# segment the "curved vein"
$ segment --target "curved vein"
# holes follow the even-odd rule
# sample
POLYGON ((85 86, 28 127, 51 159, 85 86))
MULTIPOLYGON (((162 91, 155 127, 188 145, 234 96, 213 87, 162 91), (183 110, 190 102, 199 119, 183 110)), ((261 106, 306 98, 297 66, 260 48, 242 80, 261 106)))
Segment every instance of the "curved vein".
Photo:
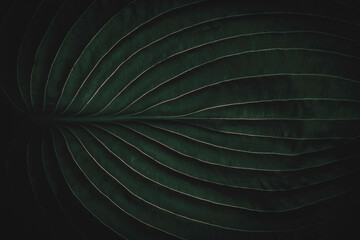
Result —
POLYGON ((70 33, 74 28, 75 26, 80 20, 98 0, 93 0, 91 4, 88 6, 86 8, 83 13, 82 13, 71 27, 67 32, 66 36, 64 38, 61 43, 53 60, 49 70, 48 75, 46 79, 44 91, 43 103, 42 110, 45 110, 45 106, 46 96, 48 85, 50 79, 50 75, 54 66, 54 64, 59 54, 59 53, 63 46, 70 33))
MULTIPOLYGON (((169 190, 191 198, 211 203, 212 204, 228 207, 258 212, 275 212, 273 211, 266 211, 254 209, 247 208, 234 205, 226 204, 218 202, 211 201, 211 200, 195 196, 170 187, 154 180, 144 175, 129 165, 115 153, 110 149, 99 139, 89 130, 84 128, 90 134, 103 146, 114 156, 122 162, 133 172, 145 179, 153 183, 169 190)), ((107 130, 95 125, 92 125, 110 134, 136 150, 146 157, 150 158, 152 160, 158 164, 163 166, 170 170, 188 177, 201 181, 208 183, 224 186, 230 186, 228 185, 220 184, 208 181, 198 178, 192 176, 176 170, 160 162, 144 152, 142 150, 126 141, 117 135, 112 133, 107 130)), ((236 187, 234 188, 245 189, 249 188, 236 187)), ((258 189, 261 190, 263 189, 258 189)), ((267 190, 262 190, 265 191, 267 190)))
POLYGON ((192 3, 179 6, 166 11, 159 14, 139 25, 126 34, 122 37, 112 46, 110 48, 97 62, 91 70, 83 81, 82 83, 68 105, 60 114, 62 114, 67 111, 72 104, 75 99, 82 88, 87 81, 90 76, 95 69, 106 55, 121 41, 127 37, 135 31, 144 25, 153 20, 165 14, 180 8, 184 7, 198 3, 203 2, 208 0, 200 0, 202 1, 192 2, 192 3))
MULTIPOLYGON (((94 188, 102 195, 106 198, 114 205, 120 210, 132 218, 139 222, 157 230, 163 232, 167 234, 181 239, 181 238, 149 224, 139 219, 132 215, 122 208, 103 192, 93 183, 80 166, 75 159, 68 142, 63 132, 59 127, 58 129, 62 134, 64 138, 67 148, 71 156, 73 161, 76 165, 83 175, 94 188)), ((83 144, 73 132, 69 129, 71 132, 76 138, 87 153, 96 163, 101 168, 102 168, 88 151, 84 146, 83 144)), ((99 219, 96 215, 92 214, 94 216, 101 222, 106 226, 117 234, 123 237, 121 234, 116 231, 99 219)), ((87 208, 90 213, 93 213, 86 207, 84 203, 83 205, 86 209, 87 208)), ((73 191, 73 193, 77 198, 77 196, 73 191)), ((123 186, 120 182, 119 184, 123 186)), ((80 199, 78 198, 80 201, 82 203, 80 199)))
POLYGON ((343 102, 347 102, 360 103, 360 100, 346 99, 341 99, 321 98, 289 98, 287 99, 276 99, 260 100, 256 101, 240 102, 225 104, 212 106, 210 107, 200 109, 186 114, 171 116, 169 117, 181 117, 190 116, 194 114, 209 110, 215 109, 232 106, 242 105, 253 104, 262 103, 277 102, 296 101, 326 101, 343 102))
POLYGON ((348 57, 354 58, 360 60, 360 57, 344 54, 337 52, 322 50, 318 49, 298 48, 264 48, 266 49, 261 49, 245 51, 226 55, 219 57, 195 66, 188 69, 176 75, 161 83, 144 93, 121 110, 118 113, 122 112, 141 99, 146 95, 163 85, 187 73, 192 71, 209 64, 212 63, 228 58, 245 54, 257 53, 259 52, 280 51, 305 51, 316 52, 332 54, 348 57))
POLYGON ((132 1, 126 5, 125 5, 123 9, 117 13, 106 22, 96 33, 90 40, 82 51, 78 58, 77 58, 70 71, 62 87, 61 92, 59 98, 56 103, 54 110, 51 112, 53 113, 56 111, 63 95, 66 86, 69 80, 69 78, 76 65, 80 59, 86 51, 90 45, 93 41, 106 26, 125 9, 138 0, 134 0, 132 1))
POLYGON ((306 154, 315 153, 321 151, 329 150, 334 148, 335 147, 331 147, 323 149, 319 149, 315 151, 308 152, 294 153, 289 153, 269 152, 259 152, 251 151, 240 149, 236 149, 210 143, 196 139, 186 135, 170 130, 156 126, 143 122, 144 124, 149 126, 172 134, 177 135, 190 140, 196 142, 213 147, 226 150, 237 152, 238 152, 261 155, 270 155, 289 156, 297 156, 306 154))
MULTIPOLYGON (((230 106, 243 105, 252 104, 263 103, 276 102, 297 101, 324 101, 345 102, 360 103, 360 100, 349 99, 327 98, 320 98, 305 97, 301 98, 293 98, 271 99, 267 99, 250 101, 238 102, 230 103, 203 108, 197 110, 193 112, 188 113, 179 115, 174 115, 177 117, 182 117, 192 115, 201 112, 214 109, 226 107, 230 106)), ((176 97, 157 103, 145 109, 138 112, 132 114, 126 115, 124 116, 135 116, 145 112, 153 108, 168 102, 175 100, 184 96, 208 87, 210 86, 208 85, 188 92, 180 95, 176 97)), ((218 82, 217 84, 212 84, 212 86, 216 85, 221 83, 218 82)), ((224 81, 220 82, 224 84, 224 81)), ((237 79, 235 80, 239 80, 241 79, 237 79)), ((173 117, 175 116, 171 116, 169 117, 173 117)))
MULTIPOLYGON (((74 136, 81 145, 86 152, 104 172, 120 185, 128 192, 133 196, 137 198, 141 201, 147 204, 160 210, 168 213, 177 217, 183 218, 190 221, 219 228, 224 229, 226 229, 236 231, 246 231, 246 230, 231 228, 214 224, 195 219, 176 213, 167 209, 161 207, 142 198, 134 193, 122 183, 112 175, 100 164, 97 161, 91 154, 76 134, 69 128, 68 129, 74 136)), ((116 157, 120 160, 124 163, 126 162, 124 161, 118 157, 116 157)), ((97 188, 100 193, 102 191, 101 190, 97 188)), ((85 172, 82 173, 86 176, 85 172)), ((70 148, 68 148, 70 152, 71 152, 70 148)), ((108 149, 106 150, 110 151, 112 150, 108 149)), ((117 156, 115 153, 115 157, 117 156)), ((93 184, 90 180, 91 184, 93 184)), ((104 192, 104 196, 106 196, 104 192)), ((81 169, 80 165, 79 168, 81 169)), ((157 227, 152 226, 155 228, 157 227)), ((160 230, 163 231, 165 230, 160 230)))
POLYGON ((119 125, 132 131, 160 145, 165 148, 166 148, 175 153, 183 156, 187 158, 193 159, 200 162, 211 165, 218 166, 231 169, 235 169, 250 170, 255 171, 276 172, 291 172, 295 171, 311 169, 314 168, 328 165, 332 163, 338 162, 354 157, 360 156, 360 154, 357 154, 340 159, 337 159, 333 161, 322 164, 315 165, 310 167, 301 168, 293 169, 264 169, 256 168, 242 167, 225 165, 223 164, 206 161, 196 157, 189 155, 186 154, 176 150, 157 140, 152 138, 151 137, 140 132, 132 128, 127 126, 120 123, 114 123, 112 124, 119 125))
MULTIPOLYGON (((97 128, 116 138, 130 146, 134 148, 144 156, 149 158, 158 164, 172 171, 185 176, 189 178, 197 180, 206 183, 222 186, 230 187, 238 189, 244 189, 261 191, 265 192, 286 191, 293 190, 297 190, 308 187, 328 182, 329 181, 334 180, 341 177, 346 176, 352 173, 357 170, 352 169, 352 170, 344 174, 336 176, 332 178, 329 178, 325 180, 294 188, 284 189, 268 189, 251 187, 247 187, 234 185, 224 184, 207 180, 193 176, 178 170, 167 165, 163 163, 149 155, 139 148, 132 144, 126 141, 122 138, 106 129, 99 126, 95 124, 91 124, 92 126, 97 128)), ((233 205, 231 205, 215 202, 202 198, 200 198, 172 188, 162 184, 148 177, 144 176, 140 173, 135 170, 139 175, 159 185, 179 193, 202 200, 207 201, 211 203, 225 206, 229 207, 238 208, 256 211, 264 212, 266 211, 262 211, 244 208, 233 205)), ((84 127, 84 129, 101 143, 104 147, 108 149, 103 142, 96 137, 91 131, 84 127)), ((117 155, 110 150, 110 153, 117 155)), ((131 170, 133 169, 129 167, 131 170)))
MULTIPOLYGON (((158 209, 166 212, 173 215, 195 222, 219 228, 235 231, 243 231, 256 232, 260 232, 260 231, 252 231, 235 228, 232 228, 206 222, 188 217, 174 212, 167 209, 161 207, 142 198, 134 193, 129 189, 115 177, 112 175, 99 163, 97 161, 91 154, 85 146, 77 135, 69 128, 68 129, 75 137, 89 156, 93 159, 100 168, 109 176, 124 188, 132 195, 142 201, 158 209)), ((286 211, 288 211, 298 209, 308 206, 331 199, 341 196, 347 193, 351 192, 351 190, 347 190, 329 197, 314 201, 308 204, 305 204, 299 207, 294 208, 286 211)), ((130 169, 131 167, 125 163, 122 159, 115 154, 104 144, 99 140, 98 140, 105 148, 117 158, 127 165, 130 169)), ((267 231, 261 230, 262 233, 263 232, 280 232, 292 230, 294 229, 283 229, 281 230, 265 230, 267 231)), ((70 153, 71 152, 70 148, 68 148, 70 153)), ((133 168, 132 170, 136 172, 133 168)), ((87 175, 84 173, 83 171, 84 175, 87 175)), ((253 211, 255 210, 251 210, 249 211, 253 211)), ((141 175, 144 177, 146 176, 141 175)))
MULTIPOLYGON (((44 40, 47 35, 49 30, 54 22, 56 18, 60 12, 69 0, 65 0, 56 12, 54 16, 49 24, 45 33, 40 42, 36 51, 35 58, 34 58, 35 60, 38 59, 38 56, 40 48, 42 45, 44 40)), ((35 108, 33 97, 33 90, 32 92, 33 84, 33 78, 35 66, 35 64, 36 66, 35 61, 32 69, 30 78, 29 82, 30 100, 31 105, 34 110, 35 108)))
MULTIPOLYGON (((173 33, 179 32, 185 29, 190 28, 194 26, 209 22, 233 17, 259 15, 274 15, 279 14, 296 15, 300 15, 316 17, 328 19, 352 24, 353 25, 360 27, 359 25, 339 19, 329 17, 315 14, 310 14, 295 12, 265 12, 261 13, 251 13, 235 15, 217 18, 205 21, 177 31, 173 33)), ((80 90, 83 86, 93 71, 98 65, 100 62, 110 51, 116 45, 122 40, 134 31, 136 30, 143 25, 156 18, 160 16, 173 10, 175 9, 171 9, 152 18, 142 24, 138 26, 120 39, 104 54, 96 64, 87 76, 81 85, 73 98, 68 106, 65 110, 61 112, 61 114, 67 111, 70 106, 75 99, 80 90)), ((194 2, 187 5, 184 5, 177 8, 179 8, 195 4, 206 1, 208 0, 201 0, 203 1, 194 2)), ((117 71, 124 62, 123 62, 116 68, 115 72, 113 72, 111 76, 117 71)), ((80 110, 81 111, 74 114, 74 116, 80 114, 80 113, 85 107, 85 106, 80 110)), ((144 46, 146 47, 141 48, 133 54, 132 55, 132 56, 136 54, 137 52, 148 46, 144 46)), ((95 95, 93 95, 91 99, 85 104, 87 105, 95 95)), ((352 40, 358 42, 360 41, 356 40, 355 40, 348 38, 345 39, 352 40)), ((172 35, 172 32, 171 34, 170 34, 164 37, 166 37, 172 35)), ((338 36, 340 35, 332 34, 330 35, 334 35, 338 36)), ((155 41, 155 42, 159 41, 159 39, 155 41)), ((147 45, 151 45, 153 43, 151 43, 147 45)), ((95 92, 97 93, 99 89, 95 92)), ((124 89, 120 91, 121 93, 124 89)), ((100 86, 103 86, 104 82, 103 84, 100 86)), ((127 61, 128 59, 124 60, 127 61)), ((107 78, 106 81, 108 80, 107 78)))
MULTIPOLYGON (((340 35, 327 33, 318 31, 302 31, 277 31, 261 32, 240 34, 232 36, 211 41, 189 48, 171 55, 149 67, 129 82, 126 86, 122 88, 112 100, 102 109, 96 113, 90 115, 92 116, 100 114, 102 112, 130 85, 137 79, 142 75, 147 72, 158 64, 163 63, 167 60, 175 56, 177 56, 192 50, 208 45, 216 43, 223 41, 240 37, 257 35, 274 34, 304 33, 316 33, 345 39, 360 43, 360 41, 345 37, 340 35)), ((81 113, 84 109, 93 99, 110 78, 129 60, 135 55, 145 49, 154 44, 171 36, 190 29, 203 24, 209 23, 215 21, 235 17, 233 16, 228 16, 221 18, 217 18, 201 22, 181 29, 173 32, 158 39, 140 48, 129 56, 122 62, 116 68, 102 83, 88 101, 79 111, 76 115, 81 113)))
POLYGON ((44 149, 45 147, 45 137, 43 137, 41 143, 41 158, 43 170, 48 183, 49 183, 50 187, 50 190, 52 195, 56 201, 57 205, 60 209, 60 210, 63 214, 65 218, 71 226, 73 226, 75 230, 83 240, 87 239, 85 237, 85 236, 74 223, 73 225, 72 222, 66 211, 63 207, 63 206, 60 202, 55 191, 51 185, 51 180, 48 172, 46 168, 44 149))
MULTIPOLYGON (((187 122, 180 120, 174 120, 172 121, 177 122, 188 125, 203 129, 214 132, 219 133, 221 133, 233 135, 247 136, 252 137, 269 138, 280 139, 299 140, 299 141, 314 140, 348 140, 354 138, 360 138, 360 136, 348 137, 335 137, 315 138, 307 138, 291 137, 277 136, 269 135, 253 134, 241 132, 237 132, 225 131, 207 127, 202 126, 191 122, 187 122)), ((137 122, 143 123, 143 121, 139 121, 137 122)))

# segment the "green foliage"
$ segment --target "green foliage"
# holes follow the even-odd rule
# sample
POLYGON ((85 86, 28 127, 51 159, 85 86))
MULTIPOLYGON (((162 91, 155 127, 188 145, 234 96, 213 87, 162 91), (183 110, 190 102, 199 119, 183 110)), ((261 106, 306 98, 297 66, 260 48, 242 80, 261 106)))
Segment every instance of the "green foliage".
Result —
POLYGON ((359 4, 354 1, 316 1, 304 3, 289 1, 122 0, 60 1, 15 1, 4 18, 1 27, 0 48, 3 56, 1 86, 4 98, 12 107, 13 138, 6 164, 6 189, 16 213, 33 236, 60 239, 94 239, 96 235, 106 239, 311 239, 336 238, 353 227, 347 225, 355 219, 350 212, 356 205, 360 134, 360 31, 359 4))

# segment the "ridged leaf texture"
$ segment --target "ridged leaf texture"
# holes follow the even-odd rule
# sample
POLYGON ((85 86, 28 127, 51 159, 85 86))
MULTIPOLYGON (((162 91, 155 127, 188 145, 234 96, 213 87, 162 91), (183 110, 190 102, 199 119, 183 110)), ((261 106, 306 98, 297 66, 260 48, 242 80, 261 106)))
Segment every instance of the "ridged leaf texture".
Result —
POLYGON ((1 26, 1 88, 4 99, 4 118, 10 119, 3 127, 4 133, 12 124, 11 139, 4 147, 3 156, 5 194, 13 216, 22 223, 11 236, 16 237, 16 231, 27 231, 30 236, 60 239, 323 239, 340 236, 354 226, 358 192, 360 119, 360 10, 358 1, 292 1, 120 0, 70 1, 54 0, 50 1, 14 1, 7 5, 1 26))

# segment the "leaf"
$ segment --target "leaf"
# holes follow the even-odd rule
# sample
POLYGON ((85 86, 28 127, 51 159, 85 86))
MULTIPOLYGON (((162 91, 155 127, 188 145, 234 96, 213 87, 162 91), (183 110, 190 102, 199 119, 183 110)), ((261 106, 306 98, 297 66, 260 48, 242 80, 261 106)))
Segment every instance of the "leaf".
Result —
POLYGON ((27 7, 27 3, 17 2, 11 6, 1 26, 1 47, 4 53, 1 86, 4 98, 11 106, 12 142, 6 164, 8 193, 14 201, 14 213, 21 218, 29 236, 60 239, 71 238, 95 239, 97 235, 107 239, 304 239, 343 238, 347 232, 355 230, 357 181, 360 137, 360 34, 359 9, 356 1, 320 1, 309 3, 254 1, 249 2, 190 0, 158 1, 96 0, 92 1, 42 1, 27 7))

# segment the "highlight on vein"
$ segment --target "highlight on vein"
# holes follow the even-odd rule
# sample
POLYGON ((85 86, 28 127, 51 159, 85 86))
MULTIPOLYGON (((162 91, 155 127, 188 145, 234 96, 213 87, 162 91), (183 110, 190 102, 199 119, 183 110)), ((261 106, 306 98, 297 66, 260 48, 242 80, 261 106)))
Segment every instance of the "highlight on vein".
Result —
POLYGON ((10 140, 4 152, 8 157, 4 160, 6 184, 5 193, 11 216, 21 216, 21 225, 13 224, 17 231, 5 230, 13 240, 20 229, 41 239, 94 239, 96 235, 106 239, 345 239, 346 234, 356 229, 357 182, 360 136, 360 17, 360 6, 357 0, 298 2, 280 1, 160 0, 106 0, 42 1, 5 2, 0 27, 2 60, 0 84, 4 116, 9 122, 3 125, 4 135, 10 140))

